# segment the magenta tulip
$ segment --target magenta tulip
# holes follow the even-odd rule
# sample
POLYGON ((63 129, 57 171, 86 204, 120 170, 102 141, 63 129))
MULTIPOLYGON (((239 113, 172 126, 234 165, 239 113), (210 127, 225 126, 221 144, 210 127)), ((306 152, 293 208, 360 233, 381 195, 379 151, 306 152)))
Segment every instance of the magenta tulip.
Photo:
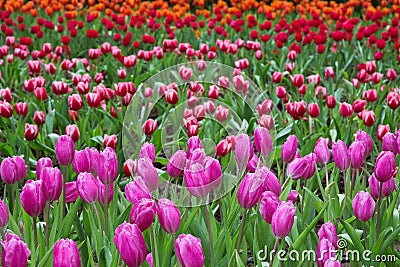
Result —
POLYGON ((363 166, 365 159, 366 152, 364 142, 358 141, 354 141, 350 146, 348 150, 350 157, 353 169, 359 169, 363 166))
POLYGON ((67 166, 73 162, 74 156, 75 151, 73 139, 70 136, 66 135, 61 135, 57 141, 56 144, 56 150, 55 148, 56 153, 56 157, 59 162, 61 166, 67 166))
POLYGON ((140 176, 136 176, 133 181, 128 183, 125 187, 125 193, 127 200, 131 202, 132 204, 136 204, 139 200, 143 198, 152 199, 151 193, 149 189, 143 180, 140 176))
POLYGON ((287 171, 287 175, 292 178, 292 179, 297 180, 301 178, 305 178, 308 172, 308 169, 306 168, 310 168, 310 161, 304 158, 297 158, 295 159, 289 163, 287 171))
POLYGON ((398 153, 396 136, 392 133, 388 132, 383 136, 382 143, 382 150, 385 151, 390 151, 396 154, 398 153))
POLYGON ((18 156, 15 156, 11 158, 6 158, 1 162, 0 169, 0 174, 3 181, 8 184, 13 184, 17 182, 22 181, 25 179, 26 175, 26 167, 25 162, 23 158, 18 156))
POLYGON ((284 163, 288 163, 292 161, 295 158, 297 150, 298 142, 298 140, 296 136, 294 135, 290 135, 286 140, 282 147, 281 156, 282 160, 284 163))
POLYGON ((48 167, 52 167, 52 161, 51 159, 46 157, 42 157, 37 161, 36 170, 36 179, 38 180, 42 179, 42 172, 44 168, 48 167))
POLYGON ((149 253, 148 255, 147 253, 146 260, 150 267, 151 267, 155 266, 153 264, 153 260, 152 253, 149 253))
POLYGON ((336 228, 332 222, 328 222, 324 224, 323 224, 318 232, 318 238, 320 242, 323 239, 327 239, 335 248, 339 248, 337 247, 338 239, 337 232, 336 228))
POLYGON ((323 266, 324 267, 340 267, 342 266, 340 262, 341 261, 335 260, 333 257, 332 259, 328 259, 323 266))
POLYGON ((259 175, 261 179, 265 179, 264 187, 263 191, 267 191, 265 190, 271 191, 277 195, 278 197, 281 193, 281 186, 279 181, 275 174, 269 169, 266 167, 261 167, 256 169, 255 174, 256 176, 259 175))
POLYGON ((375 176, 378 181, 382 182, 386 182, 392 177, 396 170, 396 161, 394 153, 390 151, 382 151, 378 156, 375 162, 374 171, 375 176))
POLYGON ((170 200, 166 199, 160 199, 158 202, 158 210, 157 208, 158 218, 162 229, 168 233, 173 234, 177 232, 179 228, 180 224, 180 218, 181 214, 179 209, 175 204, 175 203, 170 200))
POLYGON ((292 228, 294 221, 294 217, 296 212, 296 208, 294 206, 292 202, 284 202, 280 203, 273 215, 271 221, 272 231, 276 238, 283 238, 287 236, 290 232, 292 228))
POLYGON ((287 200, 288 201, 293 202, 291 203, 296 203, 298 200, 299 193, 295 190, 291 190, 288 195, 287 200))
POLYGON ((379 196, 384 197, 388 197, 396 188, 395 182, 393 177, 391 178, 387 181, 382 183, 382 188, 381 195, 379 195, 380 186, 381 182, 379 182, 376 178, 374 174, 372 174, 368 181, 369 181, 369 185, 371 194, 376 200, 377 198, 378 200, 379 196))
POLYGON ((204 267, 204 255, 202 247, 201 240, 198 238, 189 234, 182 234, 178 236, 175 242, 175 251, 179 261, 182 267, 204 267))
POLYGON ((146 184, 148 188, 152 191, 156 190, 158 186, 159 181, 158 180, 158 173, 156 169, 150 160, 146 158, 142 158, 138 160, 138 167, 137 172, 138 174, 143 180, 146 184))
POLYGON ((314 150, 314 155, 315 153, 317 163, 323 164, 327 164, 329 162, 330 158, 330 152, 328 146, 329 139, 325 138, 320 138, 315 145, 314 150))
POLYGON ((265 178, 260 175, 256 175, 252 173, 247 173, 240 184, 238 190, 238 201, 241 207, 248 209, 252 208, 259 200, 265 187, 265 178))
POLYGON ((66 185, 66 195, 65 202, 67 203, 71 203, 76 201, 76 200, 79 196, 78 190, 77 189, 77 185, 76 181, 72 181, 74 182, 67 182, 66 185))
MULTIPOLYGON (((101 205, 105 206, 106 200, 106 185, 102 183, 99 179, 95 179, 98 185, 98 200, 101 205)), ((110 203, 112 201, 114 194, 114 182, 108 185, 108 203, 110 203)))
POLYGON ((99 191, 98 185, 96 181, 96 179, 91 173, 83 172, 78 175, 76 183, 76 187, 80 197, 81 197, 84 202, 91 204, 95 203, 98 199, 99 191))
POLYGON ((272 220, 272 217, 275 212, 277 208, 281 202, 278 196, 274 193, 270 191, 265 191, 262 195, 261 202, 259 210, 262 216, 267 223, 271 224, 272 220))
POLYGON ((366 152, 366 156, 370 154, 373 148, 373 143, 371 138, 368 133, 365 132, 361 130, 359 130, 356 135, 355 138, 356 141, 359 141, 364 142, 366 152))
POLYGON ((268 157, 272 150, 272 139, 271 137, 268 129, 263 127, 257 127, 254 131, 254 143, 257 150, 262 156, 267 157, 268 157))
POLYGON ((6 233, 6 240, 1 241, 2 249, 2 267, 23 267, 27 266, 28 259, 31 253, 27 246, 20 237, 16 235, 11 233, 6 233))
POLYGON ((194 150, 198 148, 203 148, 202 145, 200 138, 197 136, 191 136, 188 141, 188 145, 186 153, 187 154, 187 158, 190 158, 191 155, 194 150))
POLYGON ((62 192, 62 175, 61 171, 57 168, 49 167, 47 167, 42 170, 41 176, 43 184, 43 188, 46 201, 52 202, 53 201, 58 200, 62 192))
POLYGON ((368 192, 363 191, 359 191, 354 198, 352 202, 353 211, 356 218, 363 222, 367 221, 372 218, 375 208, 375 202, 372 197, 368 192))
POLYGON ((339 140, 337 142, 333 142, 332 147, 332 153, 334 161, 337 167, 342 171, 343 171, 349 168, 350 164, 350 160, 348 154, 348 150, 346 145, 343 141, 339 140))
POLYGON ((318 242, 317 253, 316 251, 317 261, 317 266, 319 267, 323 267, 325 263, 326 262, 330 259, 335 259, 335 248, 331 242, 327 239, 323 239, 318 242))
POLYGON ((74 158, 72 164, 74 170, 76 174, 78 174, 84 172, 89 172, 90 170, 90 157, 89 150, 87 149, 86 149, 79 151, 75 151, 74 158))
POLYGON ((179 177, 183 175, 185 166, 186 164, 186 160, 187 156, 185 151, 181 150, 178 150, 172 155, 168 162, 167 167, 167 172, 169 176, 175 178, 179 177))
POLYGON ((119 252, 124 263, 129 267, 138 267, 142 265, 146 258, 147 254, 146 244, 142 233, 139 228, 136 224, 131 224, 124 222, 116 228, 114 238, 114 242, 119 252))
POLYGON ((6 205, 3 201, 4 200, 0 199, 0 228, 4 228, 7 224, 9 219, 9 213, 8 209, 6 205))
POLYGON ((38 180, 34 181, 29 179, 25 184, 20 195, 21 204, 23 208, 28 215, 32 217, 38 217, 43 211, 45 207, 45 203, 46 201, 44 193, 42 180, 38 180))
POLYGON ((155 203, 152 199, 142 198, 136 203, 135 204, 132 209, 130 215, 130 223, 135 224, 137 225, 142 232, 149 228, 151 224, 152 224, 155 217, 157 211, 155 203))
POLYGON ((262 167, 263 166, 261 158, 260 160, 256 154, 253 154, 253 156, 250 161, 249 160, 246 166, 246 170, 251 173, 254 173, 258 167, 262 167))
POLYGON ((53 266, 56 267, 79 267, 81 266, 81 262, 78 248, 76 244, 73 240, 66 238, 68 239, 61 239, 57 241, 54 245, 53 256, 53 266))
POLYGON ((240 171, 244 169, 246 166, 248 162, 252 157, 254 153, 253 145, 251 140, 249 136, 246 134, 239 134, 236 138, 235 146, 234 150, 236 161, 238 165, 240 171))
POLYGON ((107 185, 111 184, 115 180, 118 173, 118 161, 117 156, 113 148, 107 147, 105 150, 100 153, 97 169, 98 176, 101 182, 107 185))
POLYGON ((142 146, 139 153, 139 158, 146 158, 150 159, 152 163, 154 163, 156 154, 155 151, 155 146, 153 144, 145 142, 142 146))

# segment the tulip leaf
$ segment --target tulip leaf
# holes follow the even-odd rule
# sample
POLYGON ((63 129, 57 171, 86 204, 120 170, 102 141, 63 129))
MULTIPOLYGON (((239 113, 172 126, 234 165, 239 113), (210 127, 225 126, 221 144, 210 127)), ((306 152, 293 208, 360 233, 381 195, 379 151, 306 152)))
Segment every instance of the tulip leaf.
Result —
POLYGON ((291 250, 298 250, 304 243, 308 235, 318 222, 323 215, 327 207, 329 202, 326 202, 322 207, 318 215, 314 218, 310 224, 299 236, 291 247, 291 250))
POLYGON ((378 239, 375 243, 372 249, 372 251, 373 255, 377 255, 379 251, 381 251, 382 246, 383 248, 383 243, 387 240, 386 237, 387 236, 389 232, 393 232, 393 228, 391 227, 383 230, 379 235, 378 239))
MULTIPOLYGON (((391 202, 388 208, 385 212, 383 216, 382 222, 382 226, 383 228, 389 226, 389 223, 394 213, 394 210, 397 203, 397 201, 391 201, 391 202)), ((399 199, 398 198, 400 193, 400 189, 399 191, 398 189, 394 195, 393 200, 399 199)))
POLYGON ((379 251, 379 254, 384 254, 389 246, 393 246, 395 241, 400 233, 400 227, 398 227, 395 231, 390 234, 385 240, 382 246, 381 247, 377 247, 377 249, 381 249, 379 251))
POLYGON ((363 253, 365 249, 360 240, 360 239, 357 234, 353 227, 348 223, 342 219, 340 217, 339 219, 340 221, 346 231, 350 237, 352 241, 355 248, 361 253, 363 253))
POLYGON ((60 237, 61 236, 65 238, 68 237, 68 234, 71 230, 72 225, 75 217, 78 211, 78 210, 81 206, 81 198, 78 198, 71 208, 62 221, 61 228, 60 227, 61 231, 60 237))

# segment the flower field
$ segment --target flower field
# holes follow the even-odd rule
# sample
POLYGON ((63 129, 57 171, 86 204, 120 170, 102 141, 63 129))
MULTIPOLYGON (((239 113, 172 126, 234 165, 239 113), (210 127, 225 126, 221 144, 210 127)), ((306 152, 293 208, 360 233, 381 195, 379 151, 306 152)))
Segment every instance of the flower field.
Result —
POLYGON ((170 1, 68 0, 22 1, 0 0, 0 233, 1 267, 33 266, 126 266, 130 267, 273 266, 400 266, 399 185, 398 165, 400 161, 400 43, 399 34, 400 4, 399 0, 369 1, 276 1, 170 1))

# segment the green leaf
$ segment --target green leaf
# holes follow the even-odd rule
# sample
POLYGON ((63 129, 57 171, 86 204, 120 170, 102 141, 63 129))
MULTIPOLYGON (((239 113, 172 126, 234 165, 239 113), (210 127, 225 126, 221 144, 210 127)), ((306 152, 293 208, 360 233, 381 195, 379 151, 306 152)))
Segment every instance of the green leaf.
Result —
POLYGON ((346 231, 350 237, 356 249, 361 253, 363 253, 365 249, 360 240, 357 234, 354 229, 355 228, 345 221, 343 219, 339 218, 340 221, 346 231))

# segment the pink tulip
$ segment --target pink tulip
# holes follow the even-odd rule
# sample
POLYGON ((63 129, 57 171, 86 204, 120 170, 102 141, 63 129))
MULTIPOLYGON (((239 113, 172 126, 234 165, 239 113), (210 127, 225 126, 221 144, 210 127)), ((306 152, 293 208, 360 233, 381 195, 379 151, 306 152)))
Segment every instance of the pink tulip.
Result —
POLYGON ((73 240, 66 238, 68 239, 61 239, 57 241, 54 245, 53 256, 53 266, 56 267, 79 267, 81 266, 81 262, 78 248, 76 244, 73 240))
POLYGON ((28 180, 22 190, 20 197, 21 203, 23 208, 28 215, 32 217, 38 217, 43 211, 45 207, 45 203, 46 201, 43 189, 43 185, 42 180, 38 180, 34 181, 32 180, 28 180))
POLYGON ((158 209, 157 207, 158 218, 162 229, 168 233, 173 234, 177 232, 179 228, 180 224, 180 218, 181 214, 179 209, 175 204, 175 203, 170 200, 166 199, 160 199, 158 202, 158 209))
POLYGON ((296 208, 294 206, 292 202, 281 202, 274 213, 272 217, 271 223, 272 231, 276 238, 283 238, 287 236, 290 232, 292 228, 294 221, 294 217, 296 212, 296 208))
POLYGON ((372 218, 375 208, 375 202, 372 197, 368 192, 363 191, 359 191, 354 198, 352 202, 353 211, 356 218, 363 222, 367 221, 372 218))
POLYGON ((74 142, 71 137, 70 137, 66 135, 61 135, 57 141, 56 146, 56 155, 57 159, 62 166, 67 166, 73 162, 75 150, 74 147, 74 142))
POLYGON ((136 203, 134 205, 131 211, 130 216, 130 221, 132 224, 136 224, 142 232, 149 228, 151 224, 152 224, 155 217, 157 211, 155 203, 152 199, 142 198, 136 203))
POLYGON ((31 253, 27 246, 20 237, 16 235, 11 233, 6 233, 6 239, 1 242, 2 247, 2 267, 26 267, 28 263, 28 259, 31 253))
POLYGON ((204 255, 202 247, 201 240, 198 238, 189 234, 182 234, 178 236, 175 242, 175 251, 179 261, 182 267, 204 267, 204 255))
POLYGON ((274 193, 270 191, 265 191, 262 195, 260 207, 259 209, 262 216, 267 223, 271 224, 272 220, 272 217, 275 212, 277 208, 281 202, 278 196, 274 193))

